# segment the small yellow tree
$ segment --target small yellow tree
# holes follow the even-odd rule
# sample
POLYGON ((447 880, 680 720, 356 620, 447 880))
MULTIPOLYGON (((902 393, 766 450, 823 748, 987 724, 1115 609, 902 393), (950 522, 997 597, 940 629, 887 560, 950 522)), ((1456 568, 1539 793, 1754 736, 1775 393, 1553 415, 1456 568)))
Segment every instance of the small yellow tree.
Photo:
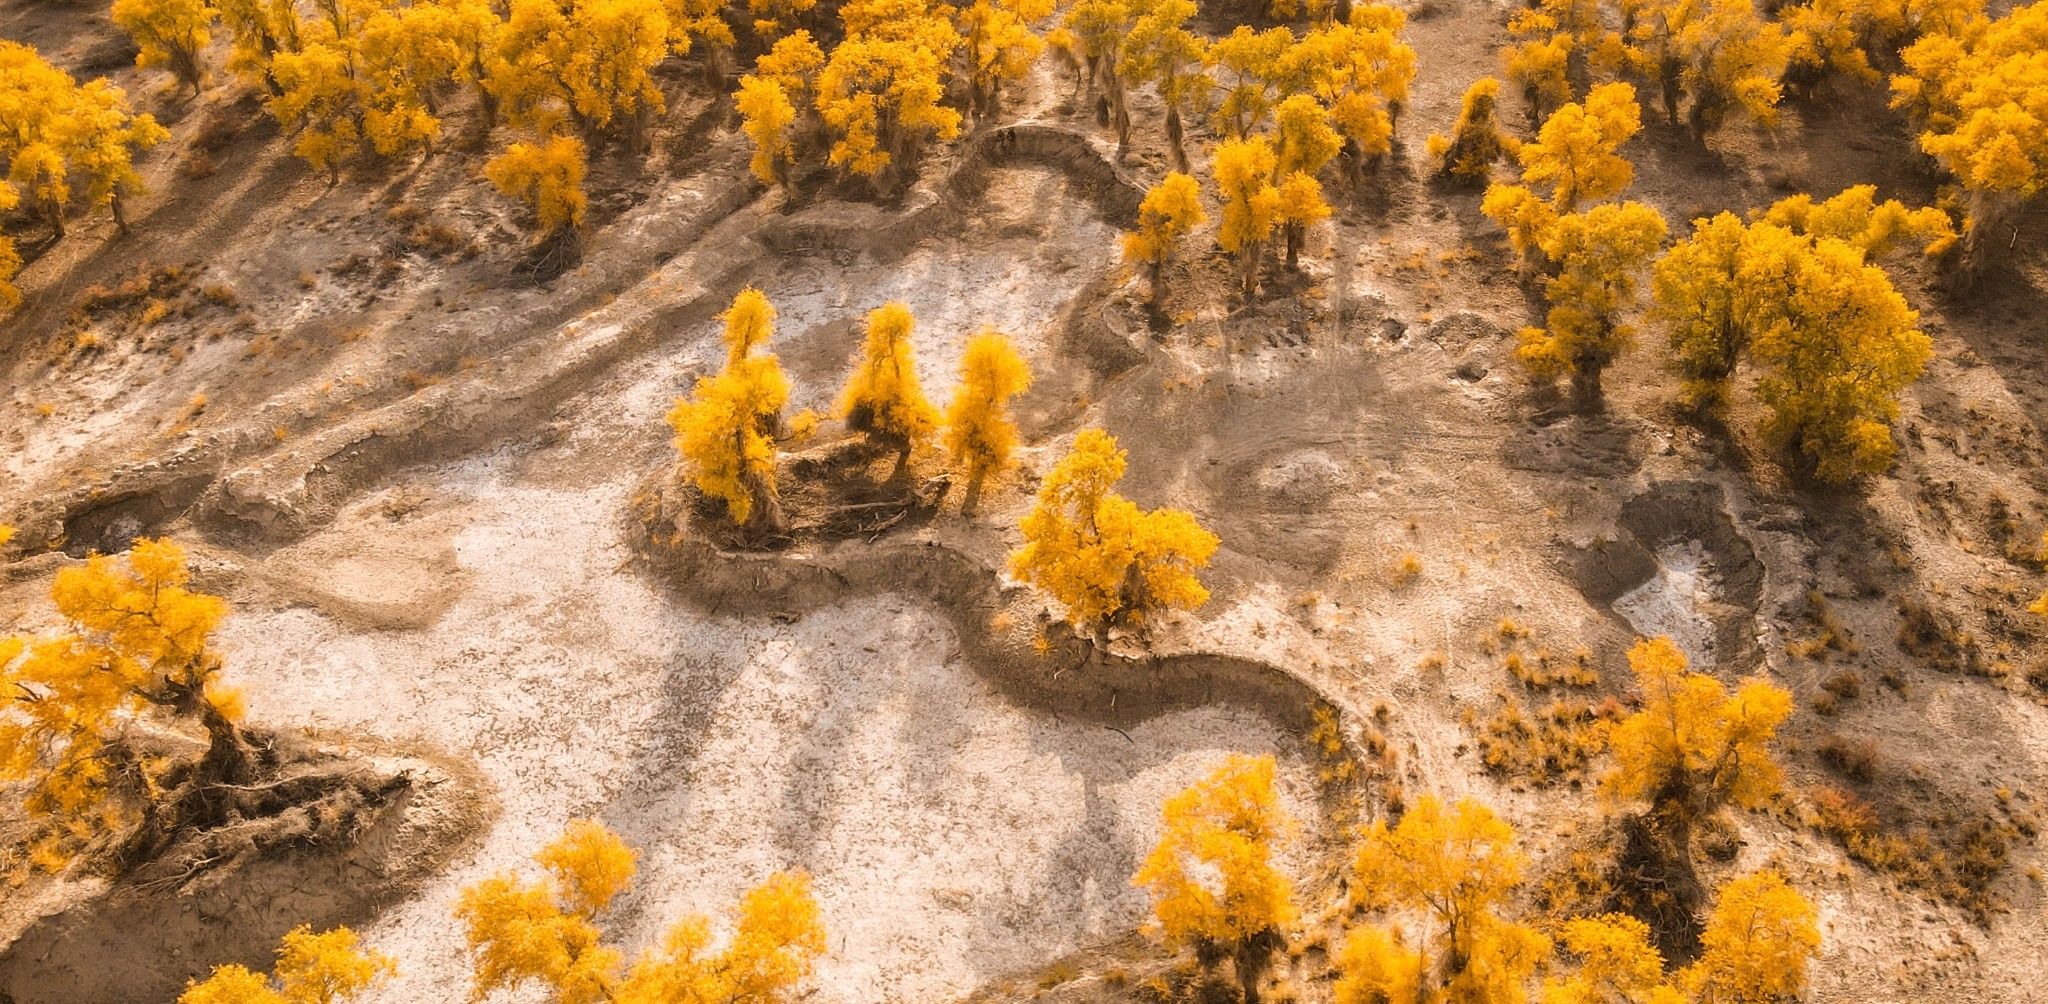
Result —
POLYGON ((1658 260, 1653 276, 1654 316, 1665 324, 1673 367, 1681 378, 1680 399, 1689 407, 1716 414, 1728 403, 1729 383, 1747 339, 1745 324, 1749 305, 1738 289, 1748 231, 1734 214, 1724 212, 1712 218, 1695 220, 1692 236, 1677 243, 1658 260))
POLYGON ((12 205, 24 204, 60 237, 66 232, 66 213, 80 202, 89 208, 109 207, 118 227, 126 228, 121 202, 125 194, 143 187, 132 158, 170 136, 150 115, 131 113, 124 91, 101 78, 79 85, 69 74, 42 59, 32 47, 0 39, 0 170, 11 189, 0 197, 12 205))
POLYGON ((1118 159, 1128 152, 1130 137, 1130 120, 1126 103, 1126 47, 1137 18, 1137 5, 1127 0, 1077 0, 1067 11, 1061 23, 1083 60, 1091 86, 1101 88, 1097 111, 1098 123, 1112 126, 1118 136, 1118 159))
POLYGON ((536 143, 515 143, 483 166, 485 175, 501 193, 525 203, 532 213, 543 244, 572 241, 583 220, 588 203, 582 187, 586 168, 583 142, 572 136, 556 135, 536 143))
POLYGON ((916 143, 931 136, 946 141, 959 134, 960 112, 944 105, 945 74, 962 39, 945 12, 923 0, 855 0, 840 9, 848 36, 833 49, 818 78, 816 105, 833 137, 828 161, 858 176, 875 177, 891 166, 901 166, 916 143))
POLYGON ((1274 145, 1276 159, 1275 174, 1281 178, 1300 172, 1314 178, 1338 153, 1346 140, 1331 126, 1331 116, 1316 99, 1306 94, 1292 94, 1278 104, 1274 113, 1276 124, 1274 145))
POLYGON ((1258 982, 1296 917, 1290 881, 1273 860, 1276 847, 1291 831, 1293 824, 1278 802, 1273 757, 1235 754, 1210 777, 1169 799, 1162 809, 1162 836, 1131 881, 1150 890, 1155 920, 1169 945, 1193 944, 1203 960, 1230 958, 1246 1003, 1259 1001, 1258 982))
POLYGON ((1787 67, 1792 44, 1782 25, 1762 15, 1752 0, 1631 0, 1634 40, 1641 49, 1641 62, 1653 69, 1660 82, 1668 120, 1676 125, 1681 98, 1689 97, 1688 122, 1696 138, 1703 142, 1708 134, 1718 128, 1731 110, 1741 110, 1765 126, 1774 125, 1782 89, 1779 82, 1787 67))
POLYGON ((1286 27, 1275 27, 1262 32, 1240 24, 1231 33, 1210 43, 1205 53, 1205 65, 1221 76, 1219 83, 1224 95, 1212 117, 1212 129, 1228 141, 1242 141, 1254 135, 1271 113, 1289 68, 1284 60, 1296 39, 1286 27))
POLYGON ((325 38, 294 51, 279 51, 269 63, 269 74, 279 90, 266 105, 284 130, 297 136, 292 151, 316 170, 326 171, 330 185, 338 183, 343 161, 358 151, 363 140, 362 125, 367 86, 350 40, 325 38))
POLYGON ((1918 377, 1933 353, 1930 339, 1915 327, 1918 318, 1879 267, 1867 263, 1856 246, 1830 237, 1803 244, 1773 227, 1757 228, 1745 258, 1745 286, 1756 292, 1748 352, 1766 371, 1756 390, 1769 412, 1763 425, 1767 436, 1806 455, 1820 480, 1837 482, 1890 468, 1896 450, 1889 424, 1898 414, 1897 396, 1918 377))
POLYGON ((1419 798, 1394 827, 1379 819, 1363 834, 1353 866, 1352 904, 1368 911, 1415 919, 1414 926, 1398 923, 1367 924, 1353 930, 1341 955, 1335 999, 1339 1004, 1364 1004, 1391 1000, 1521 1001, 1521 987, 1549 951, 1549 941, 1530 928, 1502 919, 1496 910, 1521 882, 1526 858, 1515 848, 1515 831, 1481 803, 1468 799, 1447 810, 1434 795, 1419 798))
POLYGON ((584 139, 595 139, 601 132, 624 136, 636 149, 643 147, 653 120, 666 108, 651 72, 674 51, 687 50, 690 42, 661 0, 601 0, 563 5, 553 0, 510 0, 490 68, 489 86, 515 124, 543 134, 571 123, 584 139))
POLYGON ((1183 108, 1200 109, 1206 106, 1214 82, 1204 70, 1208 41, 1185 26, 1198 10, 1193 0, 1153 0, 1133 25, 1123 44, 1124 73, 1132 84, 1153 83, 1166 110, 1164 124, 1174 165, 1182 172, 1190 167, 1184 144, 1183 108))
POLYGON ((238 723, 242 708, 238 693, 221 683, 221 660, 209 642, 228 606, 218 597, 190 590, 184 551, 168 540, 138 540, 124 561, 94 554, 84 565, 59 570, 50 593, 66 627, 63 633, 39 639, 0 638, 0 688, 21 698, 0 706, 0 780, 22 782, 23 805, 37 829, 27 848, 38 865, 60 868, 80 848, 104 834, 125 832, 123 851, 147 855, 182 827, 212 825, 223 810, 210 788, 251 782, 256 758, 238 723), (170 770, 147 763, 118 738, 123 723, 139 718, 198 724, 207 736, 207 748, 197 763, 170 770))
POLYGON ((1126 262, 1144 262, 1147 268, 1150 302, 1154 307, 1162 306, 1164 298, 1164 269, 1180 241, 1208 218, 1200 202, 1199 185, 1192 176, 1178 172, 1171 172, 1151 188, 1140 205, 1138 230, 1123 235, 1123 257, 1126 262))
POLYGON ((262 975, 235 963, 214 968, 207 981, 190 983, 176 1004, 342 1004, 388 980, 396 971, 395 961, 383 954, 359 948, 357 935, 346 926, 315 934, 303 924, 282 937, 273 976, 262 975))
POLYGON ((1500 81, 1486 76, 1474 82, 1464 94, 1459 115, 1449 138, 1433 132, 1427 140, 1427 150, 1436 163, 1437 175, 1475 184, 1486 182, 1495 161, 1512 156, 1520 145, 1501 130, 1497 122, 1496 111, 1500 81))
POLYGON ((862 356, 842 393, 837 410, 845 418, 849 427, 879 444, 897 450, 904 460, 927 441, 937 426, 938 415, 921 390, 911 338, 914 320, 908 308, 900 302, 890 302, 868 313, 862 356))
POLYGON ((826 946, 824 926, 806 874, 777 873, 744 895, 732 919, 733 934, 716 952, 710 918, 690 915, 672 924, 657 946, 643 951, 628 969, 622 951, 604 944, 596 919, 633 878, 636 854, 615 835, 594 820, 571 821, 562 837, 534 857, 549 874, 538 882, 503 873, 464 888, 454 912, 466 928, 478 1000, 494 991, 538 983, 563 1004, 708 1004, 727 1001, 790 1002, 826 946))
POLYGON ((1631 912, 1655 919, 1663 935, 1675 938, 1692 929, 1700 892, 1694 870, 1692 835, 1696 824, 1728 805, 1753 809, 1765 805, 1780 789, 1783 775, 1770 750, 1777 729, 1792 711, 1790 693, 1761 679, 1744 682, 1733 695, 1712 675, 1687 671, 1685 655, 1666 637, 1639 642, 1627 655, 1641 695, 1640 709, 1620 721, 1609 734, 1616 765, 1603 781, 1606 793, 1625 802, 1648 804, 1646 813, 1628 819, 1631 837, 1656 873, 1656 882, 1628 891, 1631 912))
POLYGON ((137 65, 144 67, 163 67, 172 73, 179 85, 190 88, 194 97, 198 96, 205 78, 203 55, 211 40, 209 29, 218 13, 203 0, 116 0, 109 13, 113 21, 131 36, 138 46, 137 65))
POLYGON ((781 85, 775 79, 748 75, 741 78, 739 89, 735 93, 735 106, 742 119, 742 129, 755 146, 749 168, 761 182, 789 189, 796 148, 790 130, 797 117, 796 109, 781 85))
POLYGON ((1348 20, 1314 29, 1284 55, 1282 87, 1289 90, 1305 80, 1311 93, 1328 107, 1331 120, 1343 139, 1354 169, 1367 161, 1378 161, 1391 151, 1394 132, 1415 75, 1416 53, 1400 36, 1407 17, 1401 9, 1378 2, 1353 6, 1348 20))
POLYGON ((1798 998, 1804 986, 1806 966, 1821 946, 1816 910, 1776 870, 1766 869, 1731 880, 1719 889, 1717 902, 1702 934, 1702 956, 1681 974, 1680 980, 1699 1001, 1735 1004, 1762 1004, 1798 998))
POLYGON ((419 3, 375 12, 364 21, 361 31, 362 70, 365 87, 363 133, 378 154, 389 157, 429 147, 441 137, 442 123, 437 111, 437 94, 456 83, 473 81, 475 50, 480 44, 474 6, 419 3))
POLYGON ((1206 565, 1220 542, 1183 510, 1163 509, 1145 512, 1113 490, 1125 471, 1126 457, 1113 438, 1100 429, 1084 429, 1077 437, 1072 449, 1042 482, 1036 506, 1020 525, 1026 543, 1010 556, 1010 569, 1019 579, 1046 590, 1066 608, 1068 621, 1077 626, 1111 623, 1139 623, 1159 610, 1197 608, 1209 598, 1194 572, 1206 565))
POLYGON ((1333 211, 1322 197, 1320 183, 1309 173, 1297 171, 1286 175, 1278 189, 1279 198, 1274 217, 1282 228, 1286 267, 1290 270, 1297 269, 1299 255, 1309 227, 1331 216, 1333 211))
POLYGON ((973 494, 984 479, 1008 467, 1017 438, 1017 428, 1008 413, 1008 401, 1028 389, 1033 379, 1029 367, 1006 337, 989 327, 970 339, 962 355, 960 381, 946 412, 946 447, 954 465, 967 474, 973 494))
POLYGON ((791 387, 774 354, 755 354, 772 336, 776 309, 758 289, 747 288, 738 294, 723 318, 728 356, 722 372, 699 380, 689 399, 678 399, 668 416, 677 449, 700 491, 723 502, 735 526, 754 525, 778 534, 787 527, 777 491, 775 438, 791 387))
POLYGON ((1238 257, 1243 296, 1248 301, 1257 294, 1261 253, 1277 221, 1282 197, 1272 181, 1278 161, 1271 144, 1263 135, 1244 139, 1226 140, 1216 145, 1211 170, 1224 205, 1217 241, 1221 249, 1238 257))
POLYGON ((1601 394, 1601 373, 1633 340, 1633 327, 1622 322, 1622 315, 1634 305, 1637 278, 1655 256, 1667 229, 1655 209, 1633 202, 1602 205, 1557 219, 1541 239, 1541 248, 1557 269, 1545 281, 1548 329, 1524 328, 1516 355, 1539 377, 1551 378, 1568 373, 1581 400, 1596 400, 1601 394))

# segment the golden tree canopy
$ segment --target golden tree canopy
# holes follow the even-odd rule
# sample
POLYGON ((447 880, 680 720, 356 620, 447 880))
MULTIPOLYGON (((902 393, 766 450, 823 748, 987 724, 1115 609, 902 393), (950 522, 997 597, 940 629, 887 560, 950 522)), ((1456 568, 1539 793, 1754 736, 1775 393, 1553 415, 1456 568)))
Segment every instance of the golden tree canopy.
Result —
POLYGON ((1126 456, 1111 436, 1099 429, 1085 429, 1078 435, 1070 452, 1043 480, 1036 505, 1020 526, 1026 543, 1010 556, 1011 573, 1047 591, 1066 608, 1068 620, 1078 626, 1110 620, 1140 621, 1157 610, 1197 608, 1209 597, 1194 572, 1205 566, 1220 542, 1188 513, 1170 508, 1145 512, 1113 490, 1125 471, 1126 456))
POLYGON ((283 936, 272 978, 233 964, 216 967, 206 981, 189 984, 176 1004, 342 1004, 389 979, 396 971, 396 963, 387 955, 359 948, 357 934, 345 926, 314 935, 304 924, 283 936))
POLYGON ((1007 410, 1009 400, 1028 389, 1033 379, 1029 367, 1006 337, 989 327, 970 339, 962 355, 960 383, 946 411, 946 446, 953 463, 973 478, 983 478, 1008 467, 1017 439, 1017 429, 1007 410))
POLYGON ((938 413, 922 393, 911 336, 914 320, 908 308, 900 302, 890 302, 869 312, 862 355, 840 398, 838 409, 852 428, 909 452, 924 443, 937 427, 938 413))
POLYGON ((1169 944, 1206 942, 1229 946, 1290 926, 1295 920, 1291 882, 1274 861, 1275 848, 1292 831, 1292 822, 1278 802, 1273 757, 1233 754, 1226 763, 1203 781, 1167 800, 1162 811, 1162 836, 1131 881, 1150 890, 1154 904, 1154 916, 1169 944))

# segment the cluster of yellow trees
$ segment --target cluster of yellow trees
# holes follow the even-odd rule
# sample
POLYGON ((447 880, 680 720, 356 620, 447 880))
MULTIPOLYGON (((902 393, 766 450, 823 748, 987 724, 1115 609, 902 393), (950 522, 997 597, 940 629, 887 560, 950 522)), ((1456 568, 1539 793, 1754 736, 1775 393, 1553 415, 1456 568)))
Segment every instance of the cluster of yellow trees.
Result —
MULTIPOLYGON (((1017 577, 1045 589, 1063 604, 1075 625, 1136 621, 1161 608, 1193 608, 1208 598, 1194 573, 1206 564, 1219 542, 1183 510, 1143 510, 1113 490, 1125 470, 1125 454, 1107 432, 1085 429, 1041 485, 1037 504, 1021 523, 1025 541, 1010 563, 1017 577)), ((958 386, 942 417, 921 391, 911 336, 915 319, 901 303, 888 303, 868 313, 863 350, 834 410, 850 430, 905 460, 932 443, 944 424, 943 448, 950 464, 976 484, 1010 467, 1018 436, 1008 403, 1031 385, 1030 369, 1006 337, 990 329, 971 337, 963 354, 958 386)), ((678 400, 667 418, 686 472, 700 493, 721 500, 734 525, 774 534, 788 529, 775 479, 778 443, 809 436, 819 419, 808 411, 783 421, 791 386, 776 357, 764 350, 774 331, 775 308, 758 289, 743 289, 722 316, 727 356, 721 372, 699 379, 690 396, 678 400)))
MULTIPOLYGON (((1656 1004, 1773 1002, 1796 997, 1820 943, 1816 911, 1778 872, 1767 869, 1735 877, 1721 886, 1700 937, 1700 955, 1684 968, 1668 969, 1643 920, 1622 913, 1574 918, 1546 932, 1500 913, 1527 867, 1513 829, 1483 804, 1468 798, 1450 806, 1424 795, 1392 823, 1378 819, 1363 834, 1349 875, 1348 907, 1361 916, 1342 941, 1334 999, 1341 1004, 1411 1001, 1521 1004, 1533 977, 1549 969, 1538 998, 1546 1004, 1586 1004, 1622 1000, 1656 1004)), ((1258 1001, 1258 981, 1299 921, 1290 879, 1276 861, 1276 847, 1294 828, 1278 799, 1273 758, 1236 756, 1207 779, 1164 804, 1161 838, 1132 880, 1152 893, 1156 923, 1170 945, 1189 945, 1211 966, 1229 959, 1247 1001, 1258 1001)), ((1723 804, 1761 806, 1778 792, 1781 777, 1768 746, 1791 707, 1789 693, 1759 680, 1746 683, 1732 696, 1710 675, 1688 672, 1677 648, 1663 638, 1640 643, 1630 655, 1643 702, 1615 728, 1616 765, 1604 784, 1617 801, 1659 812, 1710 813, 1723 804)))
POLYGON ((1634 77, 1658 87, 1667 117, 1677 123, 1682 107, 1694 134, 1703 139, 1738 112, 1766 126, 1774 123, 1786 87, 1808 91, 1827 78, 1876 83, 1881 65, 1900 68, 1890 79, 1895 105, 1912 113, 1924 127, 1919 144, 1957 182, 1965 227, 1959 262, 1966 276, 1983 263, 1982 241, 2019 206, 2039 193, 2048 175, 2048 113, 2043 110, 2040 40, 2048 8, 2038 2, 1993 20, 1982 0, 1808 0, 1795 4, 1764 4, 1749 0, 1548 0, 1517 10, 1508 26, 1515 40, 1503 53, 1505 75, 1522 90, 1534 120, 1588 94, 1600 80, 1634 77))
POLYGON ((1565 102, 1545 119, 1535 139, 1519 144, 1500 136, 1491 116, 1492 81, 1481 81, 1469 94, 1453 138, 1436 143, 1446 172, 1486 174, 1492 150, 1512 151, 1521 168, 1521 184, 1490 183, 1480 208, 1505 229, 1527 275, 1540 276, 1548 306, 1545 327, 1524 329, 1517 355, 1540 378, 1568 375, 1584 398, 1599 397, 1601 374, 1634 340, 1627 318, 1637 304, 1639 279, 1654 260, 1654 317, 1664 326, 1686 402, 1710 411, 1723 407, 1740 357, 1757 364, 1766 435, 1805 454, 1822 480, 1839 481, 1889 468, 1894 452, 1890 429, 1899 393, 1919 375, 1932 350, 1915 325, 1918 317, 1873 260, 1909 236, 1929 255, 1941 253, 1956 240, 1947 215, 1935 208, 1909 209, 1895 200, 1877 203, 1872 186, 1855 186, 1825 201, 1795 196, 1743 219, 1729 212, 1695 222, 1692 235, 1663 251, 1666 223, 1656 209, 1631 201, 1613 202, 1632 180, 1633 166, 1617 150, 1641 128, 1633 86, 1618 81, 1593 87, 1582 102, 1565 102))
POLYGON ((948 82, 964 64, 975 111, 994 112, 1002 83, 1022 76, 1044 45, 1027 25, 1051 12, 1050 0, 981 0, 958 8, 925 0, 853 0, 838 9, 844 36, 828 55, 805 28, 777 37, 734 93, 745 131, 756 147, 751 169, 765 183, 791 186, 803 161, 822 152, 828 163, 854 175, 874 177, 907 164, 916 145, 930 139, 951 139, 959 133, 961 113, 943 103, 948 82))
POLYGON ((2048 43, 2048 3, 2035 2, 1994 21, 1985 16, 1980 5, 1949 0, 1933 6, 1917 40, 1901 54, 1908 72, 1893 77, 1894 106, 1908 109, 1924 126, 1919 145, 1954 178, 1964 193, 1963 262, 1967 275, 1999 247, 1992 241, 2004 221, 2048 185, 2048 62, 2042 54, 2048 43))
MULTIPOLYGON (((723 502, 733 524, 778 534, 787 529, 776 484, 777 442, 806 438, 816 428, 817 416, 807 410, 786 423, 782 418, 791 386, 775 355, 763 351, 774 331, 775 308, 758 289, 741 291, 721 317, 728 354, 721 372, 700 379, 689 397, 678 400, 668 417, 678 450, 698 490, 723 502)), ((862 354, 838 401, 836 411, 849 428, 907 461, 913 452, 930 445, 941 424, 940 414, 921 391, 911 337, 914 319, 905 305, 891 302, 869 312, 862 354)), ((976 483, 1009 466, 1017 437, 1008 409, 1010 400, 1030 387, 1031 371, 1006 337, 989 328, 971 338, 963 356, 960 383, 945 413, 945 449, 952 465, 976 483)))
POLYGON ((268 91, 268 109, 295 139, 295 153, 336 177, 344 160, 366 152, 395 159, 428 150, 444 136, 444 106, 460 90, 474 90, 486 128, 505 122, 527 137, 509 146, 485 168, 492 183, 532 207, 539 229, 557 239, 571 233, 585 211, 582 189, 586 143, 620 140, 639 150, 665 101, 651 74, 664 61, 701 45, 716 50, 735 44, 717 0, 318 0, 308 6, 286 0, 116 0, 112 16, 137 40, 142 65, 165 67, 197 93, 205 78, 204 54, 215 30, 225 29, 231 39, 230 68, 268 91))
MULTIPOLYGON (((140 188, 141 180, 133 166, 134 156, 168 137, 150 114, 132 114, 124 92, 101 77, 81 85, 69 74, 43 60, 31 46, 0 39, 0 214, 24 208, 61 237, 66 229, 66 213, 81 205, 88 209, 109 208, 118 227, 126 228, 121 199, 140 188)), ((18 305, 21 296, 12 282, 22 263, 12 238, 0 232, 0 314, 18 305)))
MULTIPOLYGON (((1414 77, 1415 52, 1400 37, 1406 14, 1382 3, 1354 7, 1345 21, 1328 20, 1298 37, 1285 25, 1259 32, 1243 25, 1224 38, 1206 41, 1183 27, 1195 6, 1185 0, 1159 0, 1157 7, 1086 0, 1072 8, 1065 23, 1115 111, 1121 141, 1129 141, 1122 91, 1127 79, 1155 83, 1167 105, 1167 127, 1175 159, 1185 168, 1180 108, 1215 105, 1210 124, 1218 138, 1209 170, 1222 206, 1216 245, 1237 258, 1243 297, 1256 295, 1263 253, 1277 230, 1284 241, 1287 268, 1295 268, 1308 228, 1332 215, 1317 175, 1341 156, 1353 173, 1390 152, 1394 127, 1414 77)), ((1207 219, 1196 180, 1184 171, 1174 171, 1152 188, 1141 205, 1138 230, 1124 236, 1124 259, 1147 266, 1154 305, 1163 302, 1163 270, 1182 239, 1207 219)))
MULTIPOLYGON (((636 867, 634 851, 599 822, 572 820, 561 837, 534 855, 546 876, 530 881, 509 873, 492 876, 464 889, 453 912, 465 927, 477 1000, 499 989, 539 986, 557 1004, 776 1004, 793 1000, 826 946, 825 928, 807 876, 800 872, 777 873, 743 895, 721 938, 710 918, 691 914, 674 923, 655 946, 641 952, 628 966, 621 950, 605 944, 596 919, 630 883, 636 867)), ((344 927, 315 936, 303 927, 284 937, 273 976, 267 977, 235 964, 217 967, 205 981, 190 984, 177 1004, 341 1004, 386 981, 397 971, 391 958, 358 948, 355 933, 344 927)))

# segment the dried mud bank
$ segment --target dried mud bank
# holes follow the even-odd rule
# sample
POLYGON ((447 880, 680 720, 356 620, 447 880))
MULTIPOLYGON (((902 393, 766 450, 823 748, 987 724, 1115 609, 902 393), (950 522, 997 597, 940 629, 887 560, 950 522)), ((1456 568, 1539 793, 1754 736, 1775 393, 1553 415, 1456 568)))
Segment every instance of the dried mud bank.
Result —
POLYGON ((254 821, 272 831, 294 826, 298 834, 269 847, 207 846, 205 852, 230 859, 225 866, 173 849, 116 880, 77 878, 29 884, 28 895, 0 917, 0 999, 17 1004, 118 1004, 173 1000, 191 978, 203 978, 213 966, 233 962, 266 971, 281 935, 304 923, 317 929, 361 923, 402 899, 471 848, 495 809, 475 768, 464 760, 413 748, 354 738, 342 760, 394 790, 386 800, 350 817, 322 815, 254 821))
MULTIPOLYGON (((690 522, 678 508, 679 482, 672 468, 639 492, 628 537, 661 582, 692 604, 718 614, 794 617, 866 596, 907 593, 931 604, 949 620, 965 660, 981 678, 1020 707, 1123 730, 1176 711, 1222 705, 1252 710, 1304 742, 1315 728, 1318 711, 1335 716, 1342 751, 1308 751, 1330 763, 1350 762, 1350 778, 1366 779, 1371 769, 1355 715, 1302 676, 1264 661, 1205 651, 1158 654, 1118 642, 1095 644, 1046 614, 1042 601, 1027 588, 1006 585, 990 562, 951 542, 926 533, 883 533, 872 539, 821 542, 779 552, 742 552, 723 549, 683 528, 690 522)), ((1331 809, 1361 793, 1350 782, 1328 786, 1323 793, 1331 809)))

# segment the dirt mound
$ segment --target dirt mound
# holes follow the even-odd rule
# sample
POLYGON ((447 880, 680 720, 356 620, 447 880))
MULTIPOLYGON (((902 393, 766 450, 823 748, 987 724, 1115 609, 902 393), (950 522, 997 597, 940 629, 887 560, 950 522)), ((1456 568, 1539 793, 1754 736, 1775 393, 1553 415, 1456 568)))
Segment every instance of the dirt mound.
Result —
POLYGON ((173 999, 189 979, 204 977, 217 964, 236 963, 267 971, 280 936, 302 923, 318 929, 361 922, 403 896, 469 846, 491 810, 473 767, 442 756, 358 742, 351 757, 362 770, 405 781, 402 789, 352 822, 346 840, 307 834, 221 874, 185 873, 196 866, 180 848, 116 881, 84 880, 43 900, 42 917, 26 923, 0 955, 0 999, 20 1004, 126 1004, 173 999))

